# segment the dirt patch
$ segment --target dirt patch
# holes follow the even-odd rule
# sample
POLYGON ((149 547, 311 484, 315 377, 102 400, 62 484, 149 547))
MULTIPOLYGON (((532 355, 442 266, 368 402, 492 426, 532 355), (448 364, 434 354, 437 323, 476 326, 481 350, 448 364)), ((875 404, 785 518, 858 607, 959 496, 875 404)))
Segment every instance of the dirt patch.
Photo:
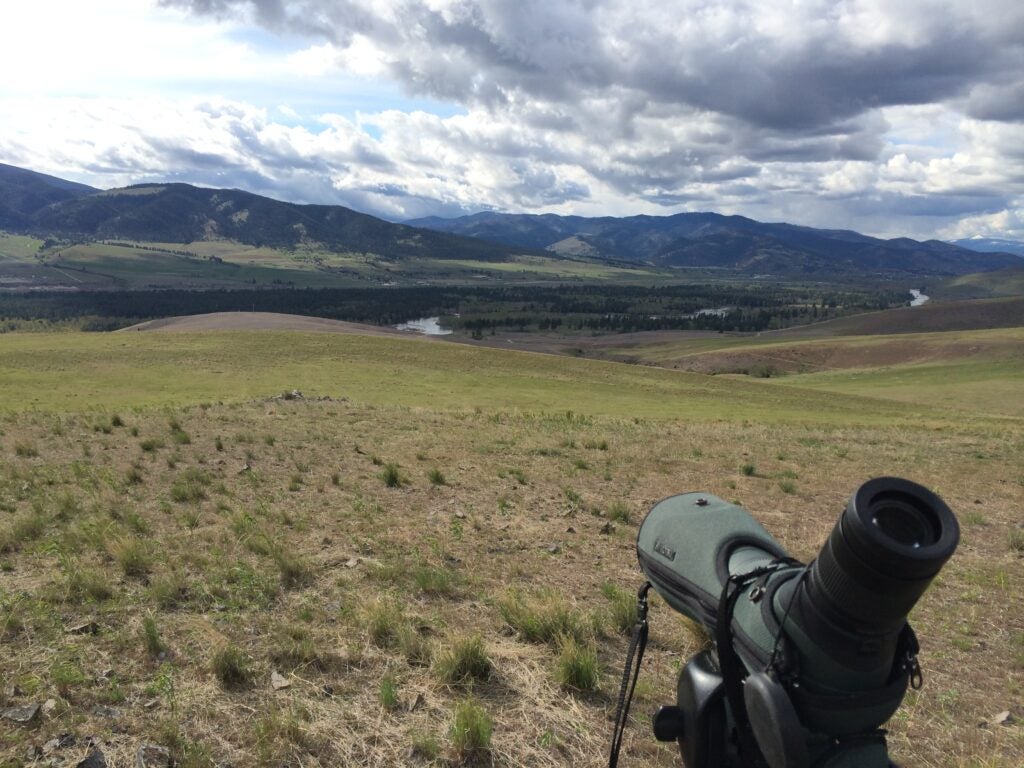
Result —
POLYGON ((811 373, 824 371, 971 360, 986 361, 1019 358, 1024 354, 1017 339, 967 339, 956 341, 916 336, 858 343, 846 343, 838 339, 834 342, 816 342, 767 346, 763 348, 693 354, 673 362, 672 367, 703 373, 751 373, 755 375, 774 375, 778 373, 811 373))

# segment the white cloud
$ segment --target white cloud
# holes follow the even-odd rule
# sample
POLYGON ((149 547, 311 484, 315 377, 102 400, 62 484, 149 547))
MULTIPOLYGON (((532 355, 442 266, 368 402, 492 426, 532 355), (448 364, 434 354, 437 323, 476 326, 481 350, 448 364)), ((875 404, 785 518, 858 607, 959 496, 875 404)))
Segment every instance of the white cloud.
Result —
POLYGON ((1024 78, 1024 9, 1004 0, 811 1, 795 4, 689 0, 526 0, 515 4, 494 0, 167 0, 153 6, 133 0, 97 0, 88 4, 42 2, 8 11, 0 28, 0 67, 19 74, 0 83, 0 160, 105 186, 161 177, 232 186, 299 200, 346 204, 397 218, 486 208, 606 215, 706 209, 817 225, 859 228, 877 234, 927 236, 961 226, 1017 226, 1024 189, 1024 134, 1019 99, 1024 78))

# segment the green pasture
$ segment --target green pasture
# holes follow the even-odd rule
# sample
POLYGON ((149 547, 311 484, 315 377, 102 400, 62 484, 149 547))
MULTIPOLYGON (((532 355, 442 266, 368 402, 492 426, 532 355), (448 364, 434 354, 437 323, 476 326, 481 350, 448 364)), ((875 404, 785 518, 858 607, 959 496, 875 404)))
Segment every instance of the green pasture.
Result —
POLYGON ((290 283, 300 287, 334 287, 351 284, 351 278, 340 277, 299 264, 290 266, 269 264, 227 263, 194 258, 153 250, 99 243, 70 246, 51 257, 49 262, 52 267, 63 270, 78 278, 92 282, 105 279, 114 287, 181 287, 185 286, 208 287, 238 284, 271 284, 290 283))
POLYGON ((806 388, 843 394, 874 397, 903 403, 946 408, 972 413, 1024 417, 1024 327, 936 333, 846 337, 801 341, 781 341, 772 334, 754 338, 714 336, 628 348, 616 348, 617 352, 636 361, 664 365, 725 353, 734 356, 752 355, 751 359, 765 361, 815 359, 816 355, 863 360, 858 367, 838 367, 828 371, 810 361, 807 373, 790 373, 767 381, 781 388, 806 388))
POLYGON ((32 259, 42 247, 43 241, 29 236, 23 236, 0 232, 0 261, 7 260, 22 261, 32 259))
POLYGON ((544 411, 649 419, 712 420, 845 425, 890 423, 949 424, 949 413, 924 404, 908 405, 868 396, 772 385, 748 378, 719 377, 588 360, 472 347, 417 339, 395 339, 355 335, 278 332, 143 333, 119 332, 106 334, 11 334, 0 337, 0 409, 10 411, 39 410, 77 412, 94 407, 117 408, 246 401, 297 388, 310 396, 327 395, 375 405, 461 409, 544 411))
POLYGON ((984 361, 961 360, 952 362, 824 372, 770 380, 785 386, 797 380, 800 386, 840 394, 873 396, 915 405, 928 404, 975 414, 1003 415, 1024 418, 1024 355, 1014 360, 984 361))
POLYGON ((658 272, 642 269, 630 269, 604 264, 531 256, 519 256, 514 261, 504 262, 494 262, 463 259, 441 260, 430 260, 431 268, 441 270, 454 267, 479 272, 494 272, 506 276, 518 274, 533 274, 546 277, 556 276, 583 279, 649 278, 657 276, 658 272))

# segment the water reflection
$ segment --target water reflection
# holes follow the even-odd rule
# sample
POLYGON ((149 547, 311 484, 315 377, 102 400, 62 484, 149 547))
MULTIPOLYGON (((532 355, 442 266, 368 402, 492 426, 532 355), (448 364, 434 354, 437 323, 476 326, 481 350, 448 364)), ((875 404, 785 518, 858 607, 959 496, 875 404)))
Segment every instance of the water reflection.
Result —
POLYGON ((909 306, 918 306, 922 305, 930 300, 930 296, 924 295, 921 291, 914 289, 909 289, 912 296, 912 300, 909 306))
POLYGON ((452 329, 443 327, 440 323, 440 317, 427 317, 412 320, 396 325, 395 328, 399 330, 419 332, 426 335, 437 336, 449 335, 453 333, 452 329))

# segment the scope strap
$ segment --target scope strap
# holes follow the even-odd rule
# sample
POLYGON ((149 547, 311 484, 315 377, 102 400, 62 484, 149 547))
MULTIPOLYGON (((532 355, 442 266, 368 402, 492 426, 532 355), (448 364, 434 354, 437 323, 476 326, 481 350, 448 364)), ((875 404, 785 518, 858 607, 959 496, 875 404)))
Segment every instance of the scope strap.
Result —
POLYGON ((642 660, 648 639, 648 624, 647 620, 648 604, 647 594, 652 585, 646 581, 637 592, 637 620, 634 627, 625 665, 618 698, 614 731, 609 759, 609 768, 616 768, 632 699, 639 674, 642 660))
POLYGON ((743 692, 743 682, 747 674, 734 646, 732 628, 732 620, 736 603, 746 587, 760 578, 767 576, 781 567, 799 563, 791 558, 781 558, 746 573, 730 575, 724 584, 717 611, 715 634, 715 643, 726 696, 735 723, 740 757, 744 765, 756 768, 767 765, 755 738, 746 709, 743 692))

